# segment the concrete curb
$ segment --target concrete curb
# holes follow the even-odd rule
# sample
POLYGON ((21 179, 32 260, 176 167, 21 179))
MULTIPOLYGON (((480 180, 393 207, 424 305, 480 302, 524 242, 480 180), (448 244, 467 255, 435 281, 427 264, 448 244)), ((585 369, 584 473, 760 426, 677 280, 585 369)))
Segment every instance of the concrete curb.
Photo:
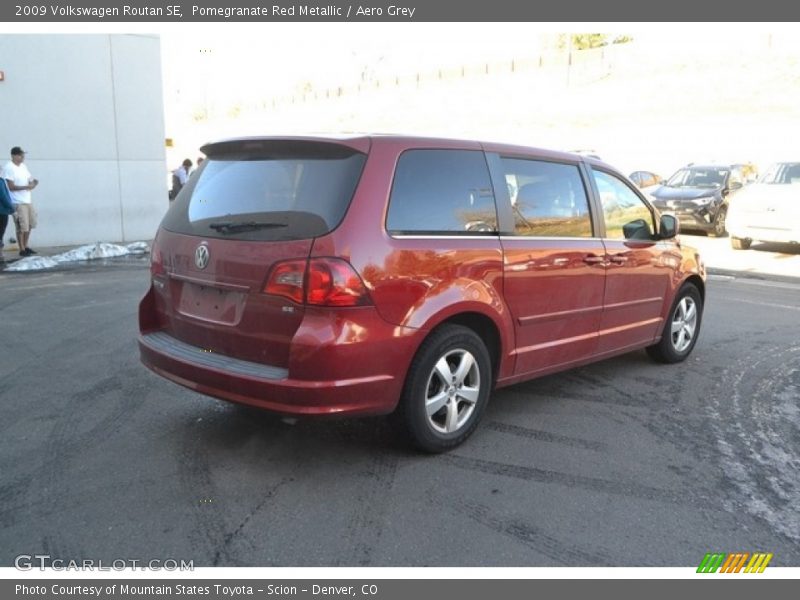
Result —
POLYGON ((706 270, 709 275, 713 275, 743 279, 748 279, 789 283, 800 285, 800 277, 796 277, 766 273, 747 271, 740 271, 707 267, 706 270))

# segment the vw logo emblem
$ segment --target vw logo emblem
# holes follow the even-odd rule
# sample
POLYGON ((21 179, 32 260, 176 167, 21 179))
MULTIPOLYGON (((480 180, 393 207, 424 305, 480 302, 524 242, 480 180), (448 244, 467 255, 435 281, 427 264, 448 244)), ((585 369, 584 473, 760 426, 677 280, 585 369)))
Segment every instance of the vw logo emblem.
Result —
POLYGON ((210 257, 209 248, 204 244, 199 245, 195 252, 195 264, 197 268, 202 270, 208 265, 210 257))

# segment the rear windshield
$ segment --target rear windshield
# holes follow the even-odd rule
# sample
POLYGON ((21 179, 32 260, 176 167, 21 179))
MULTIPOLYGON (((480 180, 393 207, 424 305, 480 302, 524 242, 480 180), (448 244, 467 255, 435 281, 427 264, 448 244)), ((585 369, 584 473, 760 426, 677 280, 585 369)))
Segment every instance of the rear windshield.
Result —
POLYGON ((771 184, 800 184, 800 163, 778 163, 770 166, 759 181, 760 183, 771 184))
POLYGON ((690 187, 711 188, 722 187, 725 183, 726 178, 729 172, 727 169, 710 167, 706 168, 690 168, 682 169, 675 173, 669 180, 666 185, 670 187, 690 187))
POLYGON ((228 144, 204 161, 201 169, 192 175, 170 208, 161 226, 174 232, 207 237, 230 238, 240 240, 291 240, 311 238, 326 234, 339 225, 350 203, 362 171, 366 156, 342 145, 321 143, 289 143, 271 142, 254 151, 228 144))

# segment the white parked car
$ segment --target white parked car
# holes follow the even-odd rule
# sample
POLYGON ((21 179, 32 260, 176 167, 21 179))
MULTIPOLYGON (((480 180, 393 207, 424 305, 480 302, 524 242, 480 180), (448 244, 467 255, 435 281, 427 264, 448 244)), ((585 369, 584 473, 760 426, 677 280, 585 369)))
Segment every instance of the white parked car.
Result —
POLYGON ((772 165, 756 183, 746 187, 731 201, 727 218, 727 228, 730 234, 731 245, 735 249, 748 249, 753 241, 788 243, 800 243, 800 162, 780 162, 772 165))

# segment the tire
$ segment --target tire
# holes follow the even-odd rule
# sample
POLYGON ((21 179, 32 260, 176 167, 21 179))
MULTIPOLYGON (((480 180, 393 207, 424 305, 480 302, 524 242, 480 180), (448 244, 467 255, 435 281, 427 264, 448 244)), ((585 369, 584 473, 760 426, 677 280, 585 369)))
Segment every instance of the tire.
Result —
POLYGON ((730 242, 733 249, 739 250, 743 249, 745 250, 750 248, 752 240, 747 238, 741 238, 731 237, 730 242))
POLYGON ((444 325, 435 331, 424 341, 414 358, 409 369, 398 409, 397 417, 410 440, 416 447, 430 453, 440 453, 456 447, 467 439, 475 429, 487 405, 492 385, 492 365, 488 350, 480 337, 471 329, 456 325, 444 325))
POLYGON ((681 362, 687 358, 695 346, 700 331, 703 309, 703 300, 697 287, 691 283, 686 283, 680 289, 671 308, 659 342, 646 348, 648 354, 656 361, 669 364, 681 362))
POLYGON ((711 233, 714 237, 724 237, 727 233, 726 226, 727 206, 724 205, 720 207, 717 216, 714 221, 713 226, 711 233))

